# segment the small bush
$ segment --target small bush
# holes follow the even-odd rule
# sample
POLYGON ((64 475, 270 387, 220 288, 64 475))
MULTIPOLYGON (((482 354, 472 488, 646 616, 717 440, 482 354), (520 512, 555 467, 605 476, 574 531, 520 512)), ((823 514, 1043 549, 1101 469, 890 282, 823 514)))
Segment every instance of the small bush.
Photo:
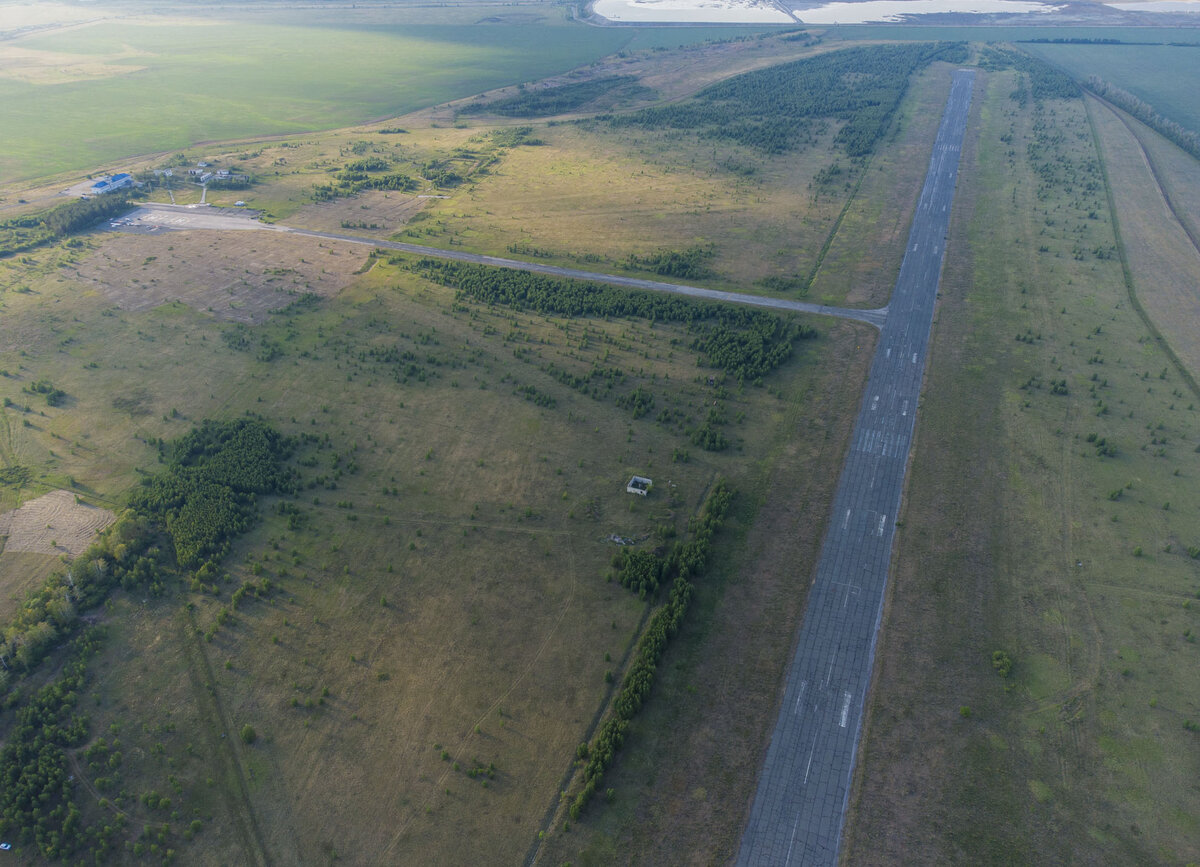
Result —
POLYGON ((1011 673, 1013 662, 1007 653, 1000 650, 993 652, 992 663, 994 668, 1001 678, 1008 678, 1011 673))

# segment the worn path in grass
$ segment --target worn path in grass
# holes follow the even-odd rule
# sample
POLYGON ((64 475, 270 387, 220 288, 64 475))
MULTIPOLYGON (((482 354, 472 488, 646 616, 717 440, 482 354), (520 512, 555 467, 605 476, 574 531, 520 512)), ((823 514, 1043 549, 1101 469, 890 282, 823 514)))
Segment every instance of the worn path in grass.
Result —
POLYGON ((710 289, 623 276, 600 273, 445 249, 260 223, 248 212, 221 212, 209 208, 201 209, 155 203, 142 206, 123 218, 115 228, 120 231, 150 232, 159 230, 224 229, 260 229, 352 243, 424 256, 520 270, 560 277, 600 282, 637 289, 676 294, 703 300, 716 301, 851 319, 882 327, 887 317, 888 307, 868 310, 835 307, 821 304, 710 289))
POLYGON ((895 528, 909 454, 974 77, 973 70, 956 71, 892 299, 891 314, 882 329, 833 509, 793 662, 788 673, 781 707, 738 858, 739 865, 837 863, 864 703, 871 676, 895 528))

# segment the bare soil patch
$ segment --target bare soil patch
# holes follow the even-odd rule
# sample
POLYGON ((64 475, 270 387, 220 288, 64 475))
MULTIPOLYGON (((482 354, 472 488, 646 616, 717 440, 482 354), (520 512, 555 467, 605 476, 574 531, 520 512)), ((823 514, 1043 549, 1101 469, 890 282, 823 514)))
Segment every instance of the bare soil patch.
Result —
POLYGON ((111 511, 77 501, 73 494, 62 490, 53 492, 26 503, 19 508, 0 515, 0 536, 8 536, 4 550, 14 552, 29 552, 56 555, 61 554, 78 555, 84 551, 97 533, 113 523, 115 516, 111 511))
POLYGON ((77 279, 125 310, 144 311, 175 300, 220 319, 251 324, 264 322, 268 314, 307 292, 330 297, 349 284, 364 260, 365 250, 354 245, 264 232, 180 232, 150 235, 119 234, 106 238, 102 246, 76 268, 77 279))

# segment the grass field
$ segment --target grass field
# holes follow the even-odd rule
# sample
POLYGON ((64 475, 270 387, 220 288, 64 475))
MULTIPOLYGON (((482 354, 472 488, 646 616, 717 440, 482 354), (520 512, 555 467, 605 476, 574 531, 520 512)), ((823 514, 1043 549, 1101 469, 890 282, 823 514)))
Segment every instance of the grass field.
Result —
POLYGON ((6 109, 0 139, 0 174, 7 182, 114 164, 135 154, 185 148, 196 142, 326 129, 398 114, 506 84, 535 80, 606 55, 624 45, 632 35, 620 30, 571 26, 552 20, 515 24, 406 24, 402 11, 388 24, 356 27, 350 11, 340 27, 303 26, 295 12, 287 24, 229 19, 104 23, 53 34, 26 37, 0 48, 0 98, 6 109))
MULTIPOLYGON (((1027 45, 1023 48, 1064 69, 1082 81, 1093 74, 1149 103, 1160 114, 1191 130, 1200 130, 1200 48, 1163 45, 1027 45)), ((1179 41, 1200 42, 1192 31, 1179 41)))
MULTIPOLYGON (((812 553, 832 475, 822 465, 840 449, 854 395, 839 388, 844 377, 862 376, 864 332, 838 326, 758 388, 708 378, 681 327, 635 320, 561 320, 455 302, 451 292, 343 244, 310 242, 303 251, 258 233, 121 236, 103 232, 3 262, 5 340, 0 355, 7 427, 6 463, 28 468, 27 480, 5 489, 15 502, 61 486, 92 500, 113 501, 155 468, 154 442, 180 434, 201 419, 259 412, 285 431, 322 438, 300 461, 311 486, 299 501, 301 529, 270 509, 227 560, 231 581, 213 596, 174 588, 161 597, 119 594, 98 618, 112 628, 87 697, 90 740, 71 756, 87 822, 127 822, 136 851, 160 855, 169 848, 215 863, 344 859, 366 851, 400 862, 442 851, 475 860, 517 860, 534 841, 563 774, 610 691, 647 605, 605 577, 615 535, 638 539, 681 531, 718 473, 744 491, 719 568, 730 575, 749 538, 751 564, 771 564, 781 577, 767 601, 794 596, 779 552, 751 528, 777 468, 798 478, 812 532, 791 542, 812 553), (621 391, 638 386, 655 394, 655 412, 646 418, 573 390, 545 371, 548 364, 583 374, 596 365, 620 372, 621 391), (723 417, 732 446, 714 454, 692 445, 681 429, 712 411, 723 417), (234 607, 229 593, 242 582, 264 578, 275 584, 270 597, 234 607), (644 502, 623 493, 624 480, 636 470, 656 478, 656 494, 644 502), (38 405, 23 389, 43 379, 67 395, 58 406, 38 405), (396 367, 392 349, 412 350, 412 361, 396 367), (252 746, 237 737, 247 723, 258 733, 252 746), (288 313, 267 311, 300 299, 288 313)), ((291 148, 274 145, 252 160, 318 163, 364 135, 353 131, 291 148)), ((430 129, 399 137, 410 162, 458 148, 478 131, 430 129)), ((381 193, 348 203, 305 206, 292 214, 324 224, 393 207, 381 193)), ((325 174, 316 167, 266 189, 282 203, 325 174)), ((29 585, 25 565, 0 563, 9 593, 29 585)), ((757 760, 751 743, 741 761, 747 769, 757 760)))
MULTIPOLYGON (((367 247, 258 232, 95 233, 0 260, 0 513, 57 488, 109 509, 162 468, 157 447, 206 419, 257 415, 302 441, 291 461, 304 483, 297 496, 270 496, 210 583, 118 592, 88 616, 110 632, 80 696, 88 734, 66 752, 84 824, 121 826, 119 863, 176 858, 181 863, 516 863, 710 862, 732 858, 753 791, 875 334, 864 326, 828 320, 759 386, 702 366, 689 326, 637 318, 552 316, 473 301, 423 277, 412 258, 369 255, 367 247), (616 536, 649 550, 687 535, 688 523, 719 476, 739 492, 683 627, 659 665, 652 694, 582 821, 565 823, 558 796, 617 686, 651 604, 610 579, 616 536), (729 446, 708 452, 692 434, 714 424, 729 446), (623 491, 634 472, 656 480, 647 500, 623 491)), ((1196 749, 1200 572, 1199 401, 1130 302, 1094 135, 1082 101, 1017 102, 1014 73, 980 74, 947 266, 846 856, 853 863, 1193 862, 1200 859, 1196 749)), ((806 149, 778 158, 662 132, 537 122, 522 145, 452 105, 348 129, 189 148, 187 157, 253 173, 251 190, 209 191, 208 202, 242 200, 292 224, 620 271, 629 254, 706 247, 714 284, 750 289, 765 276, 815 273, 813 299, 874 306, 887 299, 947 88, 949 66, 935 64, 916 77, 880 150, 841 183, 829 184, 834 122, 806 149), (353 160, 376 160, 418 180, 408 187, 313 200, 353 160)), ((365 38, 367 68, 387 69, 387 46, 420 35, 411 58, 433 63, 466 39, 479 64, 452 85, 462 94, 534 72, 504 41, 516 31, 570 33, 541 7, 494 9, 499 22, 463 28, 463 10, 423 10, 422 30, 318 29, 329 17, 245 18, 244 31, 311 48, 328 36, 338 50, 304 71, 332 77, 314 96, 346 105, 288 103, 274 119, 304 126, 392 99, 375 80, 346 92, 344 58, 365 38)), ((660 98, 686 98, 702 81, 815 49, 764 38, 605 59, 595 74, 634 74, 660 98)), ((154 57, 121 47, 121 24, 45 36, 38 68, 126 87, 154 57)), ((1137 200, 1137 153, 1115 138, 1104 154, 1135 287, 1154 291, 1155 205, 1137 200)), ((0 613, 7 613, 60 562, 52 556, 0 551, 0 613)), ((285 96, 290 57, 249 61, 243 77, 285 96)), ((1200 184, 1156 141, 1174 199, 1192 208, 1200 184)), ((182 30, 136 24, 142 44, 181 47, 182 30)), ((621 38, 689 41, 681 29, 621 38)), ((175 200, 195 203, 199 189, 176 179, 175 200)), ((566 66, 567 48, 540 58, 550 72, 566 66)), ((1182 321, 1178 296, 1152 315, 1182 321)), ((173 68, 208 68, 189 48, 173 68)), ((13 713, 0 716, 4 739, 15 734, 13 713)), ((54 201, 44 185, 27 208, 54 201)))
POLYGON ((871 710, 865 733, 846 858, 853 862, 1053 863, 1057 862, 1190 863, 1198 857, 1195 732, 1185 725, 1199 715, 1194 643, 1200 568, 1188 549, 1197 545, 1197 396, 1191 392, 1130 304, 1115 246, 1094 142, 1081 100, 1016 104, 1012 76, 994 73, 981 80, 948 256, 931 365, 871 710))
POLYGON ((1126 125, 1114 110, 1089 96, 1088 106, 1108 172, 1125 252, 1132 274, 1137 299, 1153 324, 1194 378, 1200 377, 1200 348, 1197 344, 1195 323, 1200 320, 1200 293, 1194 280, 1200 271, 1200 254, 1188 232, 1197 215, 1186 195, 1179 196, 1178 217, 1168 211, 1157 177, 1176 190, 1194 190, 1200 180, 1200 164, 1183 154, 1173 165, 1174 171, 1152 172, 1145 151, 1130 125, 1145 139, 1157 139, 1160 152, 1174 147, 1131 118, 1126 125))
MULTIPOLYGON (((803 602, 802 581, 815 554, 853 410, 874 339, 867 327, 829 322, 759 388, 700 366, 688 327, 636 319, 566 319, 471 303, 362 247, 249 232, 115 234, 105 230, 0 262, 5 328, 0 354, 5 423, 6 504, 62 487, 90 502, 112 504, 159 469, 155 445, 207 419, 258 413, 285 433, 312 435, 295 457, 306 486, 295 500, 271 499, 223 564, 229 576, 205 589, 121 592, 91 617, 111 630, 86 689, 87 740, 68 752, 85 824, 119 826, 131 853, 221 863, 520 859, 542 837, 542 860, 578 850, 669 852, 687 844, 719 857, 737 843, 740 804, 752 786, 779 676, 803 602), (740 491, 710 572, 697 577, 696 605, 629 750, 605 787, 620 793, 611 806, 599 797, 574 830, 549 824, 560 784, 613 693, 648 604, 606 577, 618 536, 651 547, 687 532, 688 521, 718 476, 740 491), (667 792, 666 808, 633 839, 619 829, 667 792), (702 423, 718 426, 729 447, 707 452, 690 433, 702 423), (650 499, 630 498, 622 486, 635 471, 656 479, 650 499), (53 405, 29 391, 46 382, 64 395, 53 405), (620 401, 636 391, 654 406, 645 415, 620 401), (238 588, 267 579, 271 589, 238 598, 238 588), (661 740, 680 726, 694 726, 694 738, 661 740), (595 370, 611 390, 583 388, 595 370), (669 754, 671 768, 660 775, 653 754, 669 754)), ((547 234, 575 210, 585 215, 562 252, 620 257, 692 241, 696 231, 739 235, 722 259, 756 276, 807 263, 825 241, 849 191, 811 196, 806 180, 832 159, 825 138, 790 160, 760 160, 765 179, 749 182, 693 142, 686 166, 672 164, 666 145, 556 124, 535 130, 545 145, 500 147, 483 126, 445 127, 437 110, 371 127, 191 151, 218 166, 244 166, 261 180, 250 192, 212 192, 210 202, 241 196, 291 222, 359 233, 439 229, 470 203, 470 227, 429 238, 456 246, 474 233, 503 249, 513 214, 547 234), (314 204, 313 186, 360 157, 423 177, 437 163, 465 174, 460 186, 427 187, 447 200, 381 190, 314 204), (602 215, 637 193, 634 170, 651 176, 666 232, 653 235, 649 200, 626 228, 602 215), (548 182, 570 192, 571 177, 587 177, 592 204, 515 193, 548 182), (771 262, 740 234, 739 223, 771 231, 771 262), (735 210, 700 213, 715 194, 734 199, 735 210), (797 232, 786 221, 795 214, 813 218, 797 232)), ((930 125, 919 118, 945 87, 946 68, 933 67, 918 80, 898 131, 878 156, 885 171, 927 151, 930 125)), ((911 206, 920 173, 899 171, 897 187, 864 180, 851 221, 911 206)), ((765 64, 770 45, 737 42, 712 46, 709 74, 765 64)), ((703 51, 686 50, 674 65, 659 51, 643 57, 663 85, 686 93, 686 69, 704 65, 703 51)), ((27 564, 0 560, 0 577, 11 597, 33 583, 27 564)), ((839 246, 823 279, 851 287, 841 270, 873 271, 839 246)), ((198 194, 181 179, 172 185, 177 202, 194 202, 198 194)), ((898 233, 893 223, 879 227, 881 258, 898 233)))
POLYGON ((217 860, 263 851, 285 860, 325 851, 383 853, 400 861, 437 850, 513 860, 531 843, 559 778, 609 688, 604 675, 625 652, 645 605, 603 575, 614 547, 606 536, 642 537, 660 526, 682 527, 717 472, 742 485, 764 472, 758 458, 791 427, 775 408, 790 405, 831 373, 807 353, 771 389, 736 390, 721 398, 740 444, 723 454, 709 454, 682 441, 675 429, 574 392, 512 355, 514 345, 572 370, 598 359, 658 392, 658 402, 687 416, 714 399, 678 329, 636 321, 569 322, 452 305, 452 295, 381 262, 333 301, 271 320, 250 333, 179 304, 135 312, 115 311, 100 293, 74 297, 75 285, 47 260, 45 277, 26 274, 33 290, 7 295, 6 395, 16 400, 30 378, 49 378, 71 398, 27 427, 17 421, 15 451, 33 459, 29 493, 72 476, 79 487, 113 497, 155 461, 147 441, 181 432, 201 417, 261 412, 285 430, 330 437, 307 472, 315 484, 300 501, 305 529, 289 532, 286 518, 273 515, 248 534, 229 559, 233 582, 268 575, 279 589, 227 618, 228 588, 215 597, 172 591, 160 600, 120 597, 108 615, 118 634, 97 670, 92 732, 124 731, 120 781, 82 770, 81 779, 135 818, 157 809, 134 804, 145 791, 169 794, 173 847, 194 809, 205 828, 194 844, 217 860), (396 345, 420 348, 417 371, 404 379, 370 353, 396 345), (645 503, 631 500, 622 486, 633 470, 652 475, 663 491, 645 503), (557 408, 540 408, 512 391, 520 383, 557 399, 557 408), (254 748, 230 747, 241 726, 250 721, 260 735, 254 748), (476 760, 496 771, 488 786, 466 775, 476 760), (75 315, 88 327, 62 332, 75 315), (56 311, 65 302, 73 312, 64 322, 56 311))

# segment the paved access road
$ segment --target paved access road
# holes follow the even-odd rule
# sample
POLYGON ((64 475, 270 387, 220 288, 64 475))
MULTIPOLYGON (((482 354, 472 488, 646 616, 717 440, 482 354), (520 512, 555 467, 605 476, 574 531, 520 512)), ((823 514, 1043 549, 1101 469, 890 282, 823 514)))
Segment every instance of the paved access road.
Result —
POLYGON ((793 660, 788 672, 782 704, 738 857, 738 865, 836 865, 866 695, 871 678, 876 638, 881 619, 895 526, 905 475, 965 129, 975 73, 962 69, 955 73, 899 275, 879 341, 839 486, 793 660))
POLYGON ((887 316, 887 308, 867 309, 842 308, 807 302, 711 289, 587 271, 439 248, 262 223, 257 220, 255 212, 207 207, 166 205, 161 203, 146 203, 111 224, 118 231, 144 233, 160 230, 224 229, 233 230, 256 229, 278 231, 431 257, 513 269, 680 295, 703 300, 740 304, 779 310, 831 316, 859 321, 881 328, 887 316))

